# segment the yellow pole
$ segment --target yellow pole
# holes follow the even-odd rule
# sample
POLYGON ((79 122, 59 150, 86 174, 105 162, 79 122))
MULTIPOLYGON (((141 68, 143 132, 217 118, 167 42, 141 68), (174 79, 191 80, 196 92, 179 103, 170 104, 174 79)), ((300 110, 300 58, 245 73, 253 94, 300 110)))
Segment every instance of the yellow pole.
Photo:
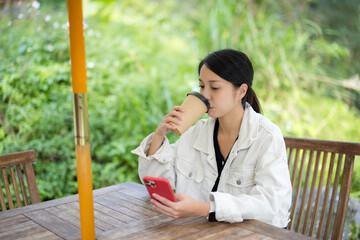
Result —
POLYGON ((82 239, 95 239, 94 213, 93 206, 93 196, 92 192, 93 188, 92 183, 91 160, 89 134, 87 104, 87 91, 86 78, 85 55, 85 49, 83 29, 82 0, 67 0, 68 6, 69 25, 70 33, 70 46, 72 85, 74 96, 74 113, 75 145, 77 168, 77 173, 80 209, 81 233, 82 239))

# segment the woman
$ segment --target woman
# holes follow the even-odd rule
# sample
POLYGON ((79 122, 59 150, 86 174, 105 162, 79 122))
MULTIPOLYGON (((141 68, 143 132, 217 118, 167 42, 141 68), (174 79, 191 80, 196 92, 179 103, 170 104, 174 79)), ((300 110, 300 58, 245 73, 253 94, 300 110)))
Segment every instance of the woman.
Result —
POLYGON ((287 163, 286 150, 282 134, 279 128, 269 120, 260 114, 260 106, 256 95, 252 89, 253 71, 252 64, 246 55, 240 51, 225 49, 210 54, 199 63, 199 79, 200 93, 211 103, 208 113, 209 119, 199 121, 181 136, 175 144, 170 144, 165 135, 175 127, 171 124, 179 124, 182 118, 183 107, 175 106, 171 112, 167 114, 157 128, 155 132, 146 137, 137 149, 132 151, 139 156, 139 175, 141 180, 145 175, 167 178, 177 193, 178 202, 172 202, 158 195, 153 196, 159 201, 152 200, 155 209, 162 213, 175 218, 181 218, 193 216, 209 216, 209 220, 225 221, 230 223, 243 221, 245 219, 255 219, 280 227, 286 227, 289 221, 288 211, 291 203, 291 186, 287 163))

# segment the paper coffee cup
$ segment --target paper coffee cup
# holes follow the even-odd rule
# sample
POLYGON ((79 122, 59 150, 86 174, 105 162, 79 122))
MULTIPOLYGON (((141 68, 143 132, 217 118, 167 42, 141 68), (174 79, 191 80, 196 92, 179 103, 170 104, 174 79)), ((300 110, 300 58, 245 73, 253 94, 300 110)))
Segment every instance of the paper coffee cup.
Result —
POLYGON ((181 106, 184 108, 184 112, 181 113, 183 117, 183 121, 180 121, 180 125, 178 125, 172 124, 177 128, 171 131, 180 136, 202 116, 209 110, 210 104, 206 99, 204 96, 197 92, 190 92, 185 99, 181 106))

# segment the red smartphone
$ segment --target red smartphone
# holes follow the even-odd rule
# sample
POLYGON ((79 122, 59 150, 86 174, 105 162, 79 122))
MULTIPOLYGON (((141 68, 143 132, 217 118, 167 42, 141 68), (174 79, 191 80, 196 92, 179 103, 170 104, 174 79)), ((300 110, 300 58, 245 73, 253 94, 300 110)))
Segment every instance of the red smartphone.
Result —
POLYGON ((174 192, 169 182, 166 178, 160 178, 154 177, 146 176, 142 179, 152 199, 157 200, 153 198, 152 194, 155 193, 170 200, 174 202, 177 202, 174 192))

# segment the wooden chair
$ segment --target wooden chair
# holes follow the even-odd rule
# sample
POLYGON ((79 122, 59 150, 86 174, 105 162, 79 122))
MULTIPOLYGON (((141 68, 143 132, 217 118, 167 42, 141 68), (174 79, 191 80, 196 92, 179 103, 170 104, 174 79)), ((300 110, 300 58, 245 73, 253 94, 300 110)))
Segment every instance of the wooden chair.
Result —
POLYGON ((0 202, 2 211, 7 210, 4 194, 5 193, 7 200, 8 206, 11 210, 14 208, 13 195, 11 194, 9 181, 12 183, 12 189, 15 196, 17 207, 41 202, 37 186, 34 172, 32 164, 33 162, 37 161, 36 152, 32 150, 28 151, 4 155, 0 155, 0 167, 2 175, 3 186, 2 185, 0 180, 0 202), (26 187, 27 185, 30 198, 30 202, 29 203, 28 196, 26 187), (20 197, 19 184, 20 185, 22 200, 20 197), (24 180, 23 172, 25 174, 26 184, 24 180), (5 191, 3 192, 3 188, 4 187, 5 191))
POLYGON ((287 148, 289 169, 293 188, 293 199, 290 217, 291 220, 288 225, 288 229, 319 239, 328 239, 330 235, 332 239, 341 239, 343 233, 347 210, 353 172, 354 162, 355 155, 360 155, 360 143, 343 142, 289 137, 284 137, 285 143, 287 148), (340 186, 340 192, 337 191, 340 186))

